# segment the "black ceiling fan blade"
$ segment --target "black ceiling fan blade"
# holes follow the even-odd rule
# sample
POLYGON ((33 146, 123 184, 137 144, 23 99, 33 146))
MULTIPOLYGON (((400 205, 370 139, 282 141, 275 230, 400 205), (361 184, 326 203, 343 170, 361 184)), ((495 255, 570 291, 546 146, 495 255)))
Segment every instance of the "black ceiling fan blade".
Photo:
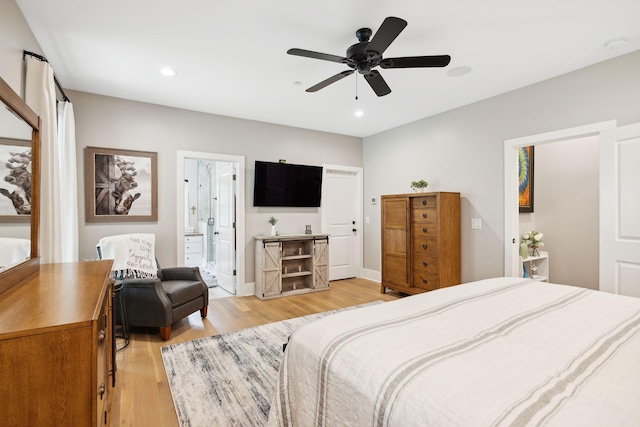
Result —
POLYGON ((306 92, 315 92, 319 90, 348 76, 354 72, 354 70, 346 70, 331 77, 307 89, 306 88, 306 92))
POLYGON ((348 62, 347 58, 342 57, 335 55, 328 54, 317 52, 301 49, 296 48, 292 48, 287 51, 288 54, 292 55, 305 57, 324 60, 333 62, 342 63, 346 63, 348 62))
POLYGON ((384 96, 392 92, 391 90, 382 76, 377 70, 373 70, 368 74, 364 75, 365 79, 371 87, 378 97, 384 96))
POLYGON ((397 68, 410 68, 433 67, 445 67, 450 63, 451 57, 448 55, 436 55, 432 56, 420 56, 410 57, 388 58, 382 60, 379 65, 382 69, 397 68))
POLYGON ((400 18, 394 17, 386 17, 382 24, 368 45, 366 49, 372 51, 382 54, 404 29, 407 25, 406 21, 400 18))

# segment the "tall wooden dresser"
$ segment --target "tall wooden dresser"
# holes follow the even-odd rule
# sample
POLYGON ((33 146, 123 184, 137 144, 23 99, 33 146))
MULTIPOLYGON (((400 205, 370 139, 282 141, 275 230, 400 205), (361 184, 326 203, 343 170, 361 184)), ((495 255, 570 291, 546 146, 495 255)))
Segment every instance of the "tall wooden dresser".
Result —
POLYGON ((104 426, 109 424, 110 399, 115 363, 113 359, 112 282, 110 275, 112 260, 40 265, 39 271, 0 294, 0 424, 8 426, 104 426))
POLYGON ((459 284, 461 280, 460 241, 460 194, 451 192, 434 192, 391 195, 381 195, 382 276, 381 293, 385 292, 386 288, 394 289, 403 293, 414 294, 459 284))

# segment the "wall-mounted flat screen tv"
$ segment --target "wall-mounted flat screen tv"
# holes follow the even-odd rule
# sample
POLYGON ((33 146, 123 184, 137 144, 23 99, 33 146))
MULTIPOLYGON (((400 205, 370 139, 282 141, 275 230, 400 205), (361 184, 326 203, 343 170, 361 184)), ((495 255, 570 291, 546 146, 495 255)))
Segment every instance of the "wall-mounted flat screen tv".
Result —
POLYGON ((322 180, 322 167, 273 162, 255 161, 254 206, 283 207, 320 207, 322 180))

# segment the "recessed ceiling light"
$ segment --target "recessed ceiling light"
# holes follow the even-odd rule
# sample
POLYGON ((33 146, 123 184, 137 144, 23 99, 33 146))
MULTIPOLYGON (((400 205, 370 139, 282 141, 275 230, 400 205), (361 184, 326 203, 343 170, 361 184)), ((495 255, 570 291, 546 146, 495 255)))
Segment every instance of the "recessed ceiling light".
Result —
POLYGON ((302 83, 299 81, 294 81, 293 84, 295 86, 300 86, 302 83))
POLYGON ((358 117, 362 117, 364 114, 365 113, 361 110, 356 110, 354 113, 355 116, 358 117))
POLYGON ((177 71, 175 69, 168 67, 163 67, 160 71, 162 75, 169 77, 173 77, 177 75, 177 71))
POLYGON ((610 40, 605 43, 604 46, 606 49, 612 50, 617 49, 625 45, 627 41, 627 39, 623 37, 619 37, 610 40))
POLYGON ((465 75, 471 72, 471 67, 467 66, 460 66, 447 70, 446 74, 451 77, 457 77, 465 75))

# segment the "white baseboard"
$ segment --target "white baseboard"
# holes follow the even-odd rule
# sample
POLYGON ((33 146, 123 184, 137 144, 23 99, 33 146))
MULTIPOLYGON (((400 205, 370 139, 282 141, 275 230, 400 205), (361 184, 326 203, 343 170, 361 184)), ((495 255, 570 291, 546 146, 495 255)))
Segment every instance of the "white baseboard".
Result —
POLYGON ((381 272, 379 271, 372 270, 366 269, 362 269, 362 277, 369 280, 379 283, 381 283, 381 272))
POLYGON ((237 291, 237 296, 250 296, 255 294, 255 282, 249 282, 251 283, 247 283, 241 284, 239 285, 237 291))

